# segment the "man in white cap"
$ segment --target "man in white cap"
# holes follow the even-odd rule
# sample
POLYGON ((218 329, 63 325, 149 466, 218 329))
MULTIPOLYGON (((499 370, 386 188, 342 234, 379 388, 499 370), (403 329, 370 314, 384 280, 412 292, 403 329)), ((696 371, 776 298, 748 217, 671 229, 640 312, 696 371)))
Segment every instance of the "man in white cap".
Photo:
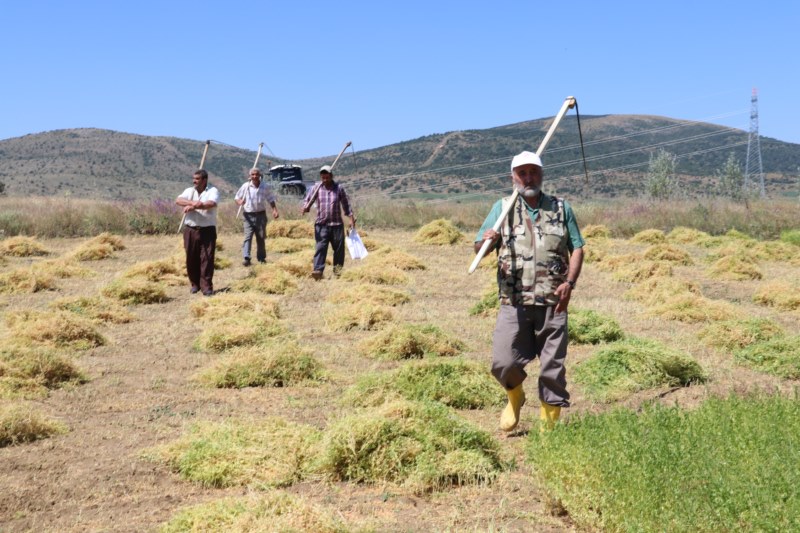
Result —
POLYGON ((496 202, 475 238, 475 251, 479 250, 484 240, 491 240, 493 249, 498 249, 498 269, 497 274, 500 304, 493 340, 492 373, 507 392, 508 402, 501 415, 500 426, 503 431, 511 431, 517 426, 525 396, 522 385, 527 375, 524 369, 537 356, 540 361, 538 392, 541 401, 540 416, 543 428, 551 428, 559 418, 561 408, 569 406, 564 364, 567 350, 567 308, 582 267, 584 242, 571 207, 565 200, 541 192, 543 176, 541 159, 535 153, 524 151, 513 158, 511 166, 513 185, 521 192, 497 233, 492 228, 511 200, 510 196, 496 202))
POLYGON ((333 180, 332 168, 327 164, 320 168, 320 183, 316 184, 301 207, 301 214, 307 213, 313 204, 317 202, 317 216, 315 222, 315 233, 316 247, 313 262, 312 276, 316 281, 322 278, 326 261, 328 244, 333 248, 333 264, 334 276, 338 276, 343 267, 345 255, 344 234, 344 225, 342 217, 342 209, 350 219, 352 226, 355 227, 356 217, 350 206, 348 198, 343 186, 333 180))

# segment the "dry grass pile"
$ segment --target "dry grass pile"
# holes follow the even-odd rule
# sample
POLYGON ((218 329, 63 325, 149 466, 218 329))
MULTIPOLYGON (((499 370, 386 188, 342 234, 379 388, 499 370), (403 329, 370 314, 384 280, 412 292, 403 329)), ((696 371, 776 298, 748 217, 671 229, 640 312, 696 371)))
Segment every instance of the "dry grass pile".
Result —
POLYGON ((84 267, 69 259, 53 259, 46 260, 33 264, 30 268, 35 274, 62 279, 73 278, 82 278, 89 277, 94 274, 94 271, 84 267))
POLYGON ((337 332, 343 332, 353 330, 375 330, 381 327, 386 323, 392 320, 394 316, 391 309, 383 306, 365 303, 361 303, 337 305, 324 312, 324 318, 326 326, 330 331, 337 332))
POLYGON ((25 269, 16 269, 11 271, 0 273, 0 293, 9 294, 26 294, 33 293, 45 290, 53 290, 56 288, 54 276, 27 268, 25 269))
POLYGON ((384 246, 379 242, 373 239, 368 237, 364 237, 363 235, 358 235, 361 237, 362 243, 368 252, 376 251, 382 248, 388 248, 388 246, 384 246))
POLYGON ((91 261, 102 260, 114 256, 114 251, 124 250, 125 247, 120 237, 105 232, 83 243, 69 255, 80 261, 91 261))
POLYGON ((444 218, 437 219, 421 227, 413 237, 414 241, 422 244, 437 245, 452 245, 462 242, 465 238, 458 228, 449 220, 444 218))
POLYGON ((604 254, 601 260, 598 261, 597 268, 602 271, 607 272, 614 272, 622 268, 641 262, 643 258, 640 254, 632 253, 627 254, 620 254, 614 255, 604 254))
POLYGON ((710 237, 708 233, 691 228, 679 226, 674 228, 666 235, 666 239, 671 242, 681 244, 698 244, 710 237))
POLYGON ((0 447, 24 443, 42 439, 55 435, 67 432, 66 426, 50 419, 40 413, 25 405, 5 404, 0 404, 0 447))
POLYGON ((284 271, 294 277, 299 278, 309 278, 313 269, 313 263, 307 259, 294 256, 284 256, 274 263, 275 267, 284 271))
POLYGON ((568 333, 569 341, 576 344, 596 344, 621 340, 624 336, 622 329, 614 318, 592 310, 572 309, 568 315, 568 333))
POLYGON ((744 348, 754 343, 769 340, 783 335, 783 330, 778 324, 769 319, 747 318, 748 319, 721 321, 711 324, 698 331, 698 337, 709 346, 728 351, 744 348))
POLYGON ((651 244, 658 244, 666 242, 666 235, 662 230, 654 229, 647 229, 636 234, 629 240, 634 243, 651 244))
POLYGON ((152 304, 165 302, 169 300, 164 285, 158 282, 152 282, 145 279, 137 278, 129 278, 123 277, 115 280, 103 288, 101 292, 106 296, 120 301, 128 305, 152 304))
POLYGON ((106 344, 106 340, 95 328, 91 321, 64 311, 20 311, 5 314, 5 319, 12 337, 20 341, 57 347, 83 350, 106 344))
POLYGON ((69 360, 51 348, 39 346, 25 346, 13 343, 0 347, 0 397, 21 397, 30 398, 46 395, 48 389, 53 389, 68 383, 77 384, 85 382, 85 378, 78 368, 69 360))
POLYGON ((314 239, 314 225, 303 220, 277 220, 269 223, 267 227, 267 237, 271 239, 279 238, 302 239, 314 239))
POLYGON ((215 270, 223 270, 232 266, 232 260, 218 253, 216 253, 214 257, 214 266, 215 270))
POLYGON ((587 242, 583 249, 584 251, 584 263, 601 263, 609 254, 608 248, 593 240, 587 242))
POLYGON ((44 256, 50 253, 39 241, 34 238, 23 236, 16 236, 0 241, 0 255, 19 257, 44 256))
POLYGON ((732 229, 725 233, 725 237, 732 239, 747 241, 754 241, 753 237, 750 236, 736 229, 732 229))
POLYGON ((688 294, 701 295, 700 287, 695 283, 682 280, 669 276, 656 276, 643 281, 633 286, 624 293, 623 297, 629 300, 638 301, 650 306, 666 302, 676 296, 688 294))
POLYGON ((174 442, 145 451, 145 458, 164 463, 183 478, 210 487, 248 486, 255 488, 288 486, 302 478, 314 448, 320 437, 320 431, 310 426, 288 422, 278 418, 270 418, 262 421, 250 420, 229 420, 221 423, 201 422, 194 424, 186 434, 174 442))
POLYGON ((152 282, 165 282, 170 285, 180 285, 185 283, 185 268, 179 262, 171 258, 159 260, 140 262, 135 264, 123 273, 123 277, 128 278, 140 278, 152 282))
POLYGON ((377 305, 397 306, 410 302, 410 296, 408 292, 390 287, 367 284, 353 286, 350 288, 340 290, 333 293, 328 297, 327 301, 334 304, 358 304, 363 303, 377 305))
POLYGON ((123 306, 113 300, 99 296, 93 297, 77 297, 60 299, 50 303, 49 307, 55 309, 71 312, 96 322, 117 324, 128 323, 134 320, 135 316, 131 313, 123 306))
POLYGON ((491 482, 508 464, 500 458, 499 445, 489 434, 464 420, 447 407, 436 402, 414 402, 398 401, 343 417, 331 425, 324 437, 317 469, 335 481, 350 481, 362 483, 396 483, 419 494, 455 485, 482 484, 491 482))
POLYGON ((741 315, 735 306, 725 301, 708 299, 702 296, 690 293, 679 294, 651 307, 649 311, 652 316, 689 323, 712 322, 737 319, 741 315))
POLYGON ((607 226, 603 225, 590 225, 585 226, 581 231, 581 235, 586 239, 607 239, 611 237, 611 231, 607 226))
POLYGON ((792 244, 781 241, 760 241, 751 245, 758 259, 769 261, 785 261, 789 262, 800 257, 800 247, 792 244))
POLYGON ((443 332, 440 328, 433 325, 419 325, 406 324, 394 326, 389 329, 363 341, 359 346, 359 352, 366 357, 384 360, 420 359, 426 357, 450 357, 460 354, 465 347, 463 342, 456 338, 443 332))
POLYGON ((297 283, 294 277, 286 271, 275 265, 272 264, 253 266, 247 277, 234 283, 233 288, 241 292, 254 291, 269 294, 288 294, 296 290, 297 283))
POLYGON ((760 259, 767 258, 761 255, 757 248, 757 244, 750 244, 743 241, 734 241, 729 240, 716 247, 705 257, 705 261, 710 262, 714 262, 720 259, 728 257, 755 263, 760 259))
POLYGON ((645 259, 656 261, 665 261, 673 264, 686 265, 692 265, 693 261, 688 253, 680 248, 666 243, 662 243, 651 246, 642 254, 645 259))
POLYGON ((662 386, 685 386, 706 381, 707 377, 703 369, 691 356, 671 349, 655 341, 633 338, 608 344, 594 353, 591 358, 576 367, 573 375, 575 382, 582 385, 588 397, 596 401, 607 403, 622 399, 636 392, 662 386))
POLYGON ((381 264, 366 264, 354 268, 345 270, 341 276, 343 280, 350 281, 358 281, 382 285, 404 285, 409 283, 410 277, 404 271, 392 266, 381 264))
POLYGON ((307 502, 304 497, 272 490, 264 493, 259 493, 237 498, 228 498, 188 507, 181 510, 160 528, 161 533, 235 532, 262 533, 285 532, 344 533, 355 530, 330 511, 323 510, 307 502))
POLYGON ((380 266, 391 266, 403 270, 425 270, 426 266, 421 260, 414 256, 405 252, 388 247, 384 247, 374 252, 371 256, 370 264, 375 268, 380 268, 380 266))
POLYGON ((230 316, 205 324, 201 333, 194 342, 195 349, 211 352, 221 352, 235 347, 263 345, 270 339, 284 333, 285 329, 278 321, 254 312, 243 312, 235 316, 230 316))
POLYGON ((655 277, 671 276, 673 271, 671 263, 664 261, 641 260, 637 262, 629 262, 616 268, 612 276, 614 280, 618 281, 636 283, 655 277))
POLYGON ((753 301, 762 305, 774 307, 780 310, 787 311, 800 309, 800 285, 796 281, 792 282, 779 280, 761 283, 753 296, 753 301))
POLYGON ((763 275, 754 261, 734 256, 727 256, 719 259, 712 264, 707 270, 709 276, 716 279, 737 281, 761 279, 763 275))
POLYGON ((487 365, 471 361, 457 359, 453 360, 428 360, 406 364, 390 372, 368 374, 359 378, 355 385, 346 390, 343 396, 343 402, 347 405, 358 407, 374 407, 399 398, 416 401, 433 401, 459 409, 481 409, 491 406, 498 406, 504 403, 506 396, 502 388, 489 373, 487 365))
POLYGON ((469 314, 473 316, 490 316, 496 314, 497 310, 499 309, 500 303, 498 291, 496 285, 491 285, 483 294, 480 300, 469 309, 469 314))
POLYGON ((323 367, 310 351, 301 347, 295 341, 277 340, 266 345, 234 349, 228 352, 219 360, 198 375, 198 380, 205 385, 218 388, 279 387, 292 386, 306 382, 317 382, 324 379, 323 367))
POLYGON ((314 239, 300 238, 277 237, 275 238, 267 239, 266 244, 267 251, 275 253, 294 253, 315 248, 315 243, 314 239))
POLYGON ((229 317, 239 317, 245 312, 270 319, 280 319, 280 311, 279 302, 272 297, 251 293, 221 293, 212 298, 207 298, 194 302, 189 309, 193 317, 202 318, 207 322, 229 317))
POLYGON ((759 371, 775 375, 783 378, 796 380, 800 378, 800 336, 776 336, 771 339, 753 343, 748 346, 734 352, 734 356, 737 362, 759 371))

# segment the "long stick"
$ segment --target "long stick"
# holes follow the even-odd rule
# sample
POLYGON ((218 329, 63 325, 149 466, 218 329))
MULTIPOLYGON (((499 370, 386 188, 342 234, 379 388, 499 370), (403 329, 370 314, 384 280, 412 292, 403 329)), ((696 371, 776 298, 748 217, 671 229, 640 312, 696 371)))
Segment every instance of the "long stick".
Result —
POLYGON ((338 155, 331 166, 331 170, 334 170, 333 169, 340 158, 345 151, 352 143, 351 141, 347 141, 343 148, 338 155))
MULTIPOLYGON (((208 151, 211 141, 207 140, 205 144, 200 164, 198 170, 202 170, 204 165, 204 164, 208 151)), ((179 234, 183 228, 185 220, 186 214, 184 213, 180 222, 178 230, 179 234)))
MULTIPOLYGON (((570 95, 565 100, 560 110, 556 116, 547 133, 537 149, 536 154, 540 157, 559 123, 568 110, 572 108, 576 105, 576 99, 570 95)), ((496 233, 500 228, 516 201, 519 195, 519 190, 515 187, 510 201, 492 228, 496 233)), ((468 274, 474 272, 481 260, 483 258, 492 242, 491 240, 484 240, 483 244, 468 270, 468 274)))
MULTIPOLYGON (((259 145, 255 161, 252 168, 255 169, 257 168, 261 153, 264 144, 263 142, 259 144, 259 145)), ((235 219, 236 218, 237 220, 240 216, 243 209, 243 204, 239 206, 235 219)))

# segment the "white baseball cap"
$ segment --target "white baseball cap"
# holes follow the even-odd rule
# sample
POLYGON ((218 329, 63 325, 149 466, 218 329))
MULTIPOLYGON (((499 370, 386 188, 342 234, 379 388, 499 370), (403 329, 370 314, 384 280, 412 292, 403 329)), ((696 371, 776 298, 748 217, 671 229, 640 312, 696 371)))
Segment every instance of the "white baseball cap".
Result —
POLYGON ((320 168, 320 173, 326 172, 328 173, 332 173, 332 167, 329 165, 325 165, 320 168))
POLYGON ((511 165, 511 171, 520 166, 528 164, 532 164, 541 167, 543 166, 541 159, 537 154, 528 151, 524 151, 519 154, 513 157, 511 165))

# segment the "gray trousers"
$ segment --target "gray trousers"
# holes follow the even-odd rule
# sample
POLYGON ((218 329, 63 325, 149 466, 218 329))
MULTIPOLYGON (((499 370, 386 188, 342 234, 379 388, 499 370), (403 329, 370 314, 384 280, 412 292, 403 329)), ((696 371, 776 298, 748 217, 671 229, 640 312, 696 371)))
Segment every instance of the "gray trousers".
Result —
POLYGON ((566 389, 565 366, 568 339, 567 324, 567 312, 555 314, 555 306, 522 306, 500 305, 493 340, 492 373, 499 383, 508 390, 512 389, 521 384, 527 376, 524 367, 538 356, 540 360, 540 372, 538 382, 539 399, 550 405, 569 407, 569 394, 566 389))
POLYGON ((315 235, 316 245, 313 266, 314 271, 322 272, 325 268, 328 246, 330 244, 333 251, 333 257, 334 273, 341 269, 344 263, 345 256, 344 229, 343 225, 330 226, 322 224, 315 224, 315 235))
POLYGON ((266 261, 266 251, 265 244, 267 220, 266 210, 253 213, 243 212, 243 216, 244 238, 242 252, 244 259, 251 259, 251 244, 255 235, 257 251, 257 261, 266 261))

